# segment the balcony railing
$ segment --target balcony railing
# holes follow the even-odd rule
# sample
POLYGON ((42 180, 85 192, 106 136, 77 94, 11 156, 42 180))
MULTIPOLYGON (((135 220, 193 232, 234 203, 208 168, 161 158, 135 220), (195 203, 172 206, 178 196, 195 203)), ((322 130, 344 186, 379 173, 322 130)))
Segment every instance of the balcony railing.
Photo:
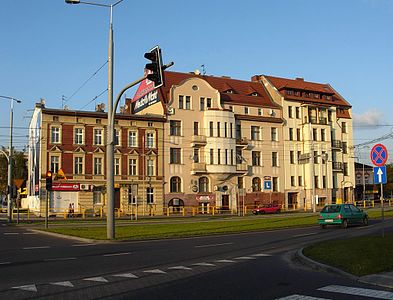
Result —
POLYGON ((191 167, 191 171, 194 172, 206 172, 206 163, 192 163, 191 167))
POLYGON ((332 148, 334 148, 338 150, 341 150, 342 148, 342 142, 339 140, 332 140, 332 148))
POLYGON ((237 163, 236 166, 236 170, 240 172, 244 172, 248 171, 248 165, 244 163, 237 163))
POLYGON ((321 124, 326 125, 327 123, 327 118, 325 117, 320 117, 319 120, 319 124, 321 124))
POLYGON ((332 166, 333 171, 338 172, 343 172, 343 163, 339 162, 334 162, 333 161, 332 166))
POLYGON ((202 135, 192 135, 191 138, 191 143, 195 145, 206 145, 207 141, 206 140, 206 136, 202 135))

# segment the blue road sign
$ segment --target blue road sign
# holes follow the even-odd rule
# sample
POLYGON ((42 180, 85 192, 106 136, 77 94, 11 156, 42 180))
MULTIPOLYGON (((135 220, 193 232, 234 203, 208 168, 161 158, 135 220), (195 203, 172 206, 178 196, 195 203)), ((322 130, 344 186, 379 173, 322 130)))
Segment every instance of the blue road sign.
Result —
POLYGON ((386 166, 383 166, 379 167, 374 167, 373 174, 374 172, 374 184, 386 184, 387 182, 386 166))
POLYGON ((271 190, 272 188, 271 180, 264 180, 264 189, 267 190, 271 190))

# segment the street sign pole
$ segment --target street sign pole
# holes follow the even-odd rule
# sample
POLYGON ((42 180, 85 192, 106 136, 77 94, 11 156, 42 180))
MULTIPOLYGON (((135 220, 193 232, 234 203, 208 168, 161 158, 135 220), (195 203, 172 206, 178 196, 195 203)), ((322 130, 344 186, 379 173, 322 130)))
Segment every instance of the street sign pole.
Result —
POLYGON ((380 184, 381 190, 381 208, 382 224, 382 237, 383 239, 385 235, 384 230, 385 232, 384 227, 384 202, 383 189, 383 185, 382 183, 380 184))

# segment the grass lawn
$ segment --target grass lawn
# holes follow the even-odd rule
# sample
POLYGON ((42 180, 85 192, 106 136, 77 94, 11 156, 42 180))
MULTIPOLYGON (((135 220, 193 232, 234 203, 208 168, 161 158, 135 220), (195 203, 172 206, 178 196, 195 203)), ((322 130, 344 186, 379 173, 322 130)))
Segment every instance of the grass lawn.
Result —
POLYGON ((349 273, 359 276, 383 272, 393 271, 393 234, 387 234, 383 239, 381 235, 359 237, 342 240, 334 240, 322 242, 316 244, 308 247, 303 250, 303 254, 312 259, 341 269, 349 273))

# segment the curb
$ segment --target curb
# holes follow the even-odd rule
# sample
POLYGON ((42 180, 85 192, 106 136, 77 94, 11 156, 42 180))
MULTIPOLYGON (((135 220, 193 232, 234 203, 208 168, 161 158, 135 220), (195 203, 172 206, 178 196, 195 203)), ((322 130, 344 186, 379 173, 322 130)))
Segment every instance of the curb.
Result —
POLYGON ((99 241, 92 239, 83 238, 72 236, 55 233, 41 230, 35 229, 26 229, 32 232, 40 233, 41 234, 45 234, 49 236, 66 239, 73 240, 86 243, 96 243, 94 244, 107 243, 111 241, 106 242, 100 241, 99 241))

